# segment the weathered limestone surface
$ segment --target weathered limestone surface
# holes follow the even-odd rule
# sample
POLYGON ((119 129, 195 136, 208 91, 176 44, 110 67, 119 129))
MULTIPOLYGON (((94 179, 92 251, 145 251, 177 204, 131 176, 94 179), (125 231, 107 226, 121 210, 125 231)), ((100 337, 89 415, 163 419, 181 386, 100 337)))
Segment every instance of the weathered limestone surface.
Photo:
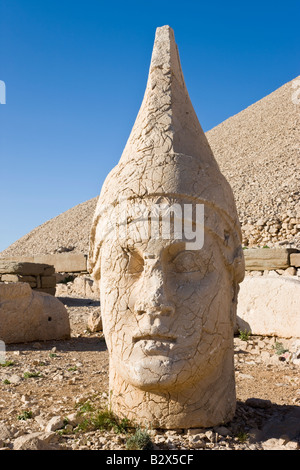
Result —
POLYGON ((7 344, 12 343, 19 343, 42 340, 65 339, 70 337, 70 327, 68 313, 65 307, 59 300, 52 296, 42 292, 37 292, 31 289, 28 283, 0 283, 0 339, 7 344))
POLYGON ((240 285, 240 289, 238 297, 237 316, 237 323, 238 329, 250 331, 253 335, 262 335, 284 337, 288 338, 295 337, 300 337, 300 312, 299 308, 300 292, 300 281, 295 278, 291 278, 280 276, 276 277, 270 276, 246 277, 240 285))
MULTIPOLYGON (((110 392, 112 409, 117 415, 128 418, 137 423, 163 428, 184 428, 213 426, 230 420, 234 415, 236 403, 233 357, 233 335, 238 287, 244 276, 244 262, 239 221, 231 188, 221 173, 197 118, 185 85, 173 32, 170 27, 165 26, 157 29, 145 95, 138 115, 118 165, 110 172, 103 185, 91 228, 89 260, 89 269, 94 279, 100 283, 101 314, 104 332, 110 356, 110 392), (173 232, 159 236, 149 234, 149 214, 154 207, 166 207, 175 214, 173 232), (179 232, 182 226, 175 226, 176 221, 190 222, 187 208, 197 209, 198 205, 204 205, 204 221, 194 221, 193 229, 204 228, 204 244, 190 247, 188 234, 179 232)), ((158 228, 164 230, 162 221, 158 228)))
POLYGON ((277 248, 273 248, 257 249, 253 248, 244 250, 244 253, 246 270, 260 270, 283 269, 287 269, 290 265, 290 256, 293 256, 293 253, 297 251, 296 249, 277 248))

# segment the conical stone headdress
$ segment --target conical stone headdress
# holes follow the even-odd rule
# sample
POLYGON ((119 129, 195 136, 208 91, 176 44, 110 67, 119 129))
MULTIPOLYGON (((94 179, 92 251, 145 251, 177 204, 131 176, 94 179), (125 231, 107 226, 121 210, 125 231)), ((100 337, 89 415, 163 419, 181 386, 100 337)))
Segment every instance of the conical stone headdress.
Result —
POLYGON ((103 240, 103 226, 106 215, 105 208, 117 205, 120 200, 156 198, 165 196, 175 199, 204 204, 205 228, 214 234, 223 246, 224 260, 233 270, 235 277, 239 283, 244 275, 244 260, 241 245, 241 232, 234 197, 230 186, 220 170, 193 108, 183 77, 177 46, 175 42, 173 30, 168 26, 157 28, 146 90, 142 104, 118 165, 109 173, 103 185, 94 216, 90 237, 89 269, 95 279, 100 279, 100 251, 103 240))

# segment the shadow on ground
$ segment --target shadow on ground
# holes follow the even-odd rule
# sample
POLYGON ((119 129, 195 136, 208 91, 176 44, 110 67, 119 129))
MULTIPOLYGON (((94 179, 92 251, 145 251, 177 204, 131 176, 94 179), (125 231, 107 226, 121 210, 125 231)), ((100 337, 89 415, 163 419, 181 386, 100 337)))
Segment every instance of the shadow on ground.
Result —
POLYGON ((65 297, 56 297, 58 300, 62 302, 65 306, 70 307, 96 307, 100 306, 100 301, 93 299, 85 298, 65 297))
POLYGON ((256 398, 250 398, 245 402, 237 401, 236 414, 230 426, 237 426, 236 432, 239 433, 245 432, 249 434, 251 442, 263 442, 273 438, 277 439, 286 437, 290 440, 295 440, 300 442, 300 407, 292 405, 278 405, 267 400, 263 400, 256 398), (253 403, 255 406, 251 406, 247 403, 253 403))
POLYGON ((106 342, 103 336, 94 336, 92 337, 84 337, 72 338, 64 340, 60 340, 38 341, 28 343, 16 344, 8 344, 6 350, 9 351, 51 351, 55 346, 57 349, 57 351, 65 352, 76 351, 80 352, 91 351, 95 352, 97 351, 101 352, 107 350, 106 342))

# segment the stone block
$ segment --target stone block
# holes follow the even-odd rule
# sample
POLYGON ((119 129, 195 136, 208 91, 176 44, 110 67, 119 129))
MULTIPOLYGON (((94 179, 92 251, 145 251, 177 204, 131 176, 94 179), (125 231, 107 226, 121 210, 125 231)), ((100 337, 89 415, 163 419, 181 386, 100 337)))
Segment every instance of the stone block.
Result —
POLYGON ((290 265, 290 255, 298 250, 293 249, 281 248, 263 248, 259 249, 255 248, 245 249, 244 252, 245 264, 246 270, 254 270, 259 271, 279 269, 287 269, 290 265))
POLYGON ((19 281, 20 282, 26 282, 30 283, 35 282, 36 284, 37 280, 37 277, 35 276, 31 276, 27 275, 27 276, 22 275, 18 275, 19 281))
POLYGON ((52 288, 56 286, 56 278, 53 274, 53 276, 41 276, 41 288, 52 288))
POLYGON ((55 274, 55 268, 52 264, 52 266, 48 265, 50 266, 46 268, 45 269, 43 273, 43 276, 50 276, 55 274))
POLYGON ((36 288, 37 286, 37 276, 28 276, 18 275, 19 281, 20 282, 25 282, 29 284, 31 286, 29 287, 36 288))
POLYGON ((298 268, 299 266, 300 268, 300 253, 292 253, 290 256, 290 265, 298 268))
POLYGON ((62 254, 46 255, 35 255, 34 259, 36 263, 43 263, 54 266, 56 273, 63 272, 69 273, 78 272, 85 272, 87 269, 87 256, 83 254, 79 253, 60 253, 62 254))
POLYGON ((2 282, 10 282, 14 283, 19 282, 24 282, 29 283, 30 286, 34 288, 35 287, 37 287, 37 277, 33 276, 26 276, 15 274, 3 274, 1 277, 2 282))
POLYGON ((2 282, 12 282, 14 283, 19 282, 19 276, 15 274, 2 274, 1 278, 2 282))
POLYGON ((30 275, 34 275, 36 276, 44 273, 47 269, 51 267, 47 264, 43 263, 39 263, 21 262, 2 259, 0 261, 0 274, 11 274, 30 275))
POLYGON ((34 257, 32 256, 13 256, 11 257, 6 257, 0 258, 0 261, 6 261, 23 262, 28 262, 33 263, 34 261, 34 257))
POLYGON ((300 337, 300 312, 299 308, 300 290, 300 281, 294 278, 269 275, 271 276, 252 277, 248 275, 240 285, 240 289, 238 297, 237 314, 237 329, 250 331, 254 335, 276 336, 285 338, 300 337))

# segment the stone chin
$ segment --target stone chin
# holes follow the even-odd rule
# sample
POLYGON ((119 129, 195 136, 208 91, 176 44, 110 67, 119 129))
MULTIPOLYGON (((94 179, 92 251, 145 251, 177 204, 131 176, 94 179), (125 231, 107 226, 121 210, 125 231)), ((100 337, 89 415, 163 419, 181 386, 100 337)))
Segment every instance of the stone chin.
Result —
POLYGON ((197 365, 189 363, 189 361, 170 356, 161 356, 153 356, 145 357, 136 361, 119 362, 113 365, 117 374, 123 379, 125 383, 129 384, 134 387, 141 390, 155 393, 172 391, 176 392, 180 392, 185 389, 199 386, 199 383, 208 379, 214 374, 215 370, 221 371, 224 358, 223 355, 215 359, 212 366, 208 366, 206 361, 198 361, 197 365))
MULTIPOLYGON (((115 367, 117 373, 127 383, 141 390, 156 392, 177 388, 181 382, 180 377, 184 371, 184 361, 177 361, 173 357, 159 356, 153 357, 145 357, 137 362, 131 361, 116 364, 115 367)), ((186 383, 183 377, 183 382, 186 383)))

